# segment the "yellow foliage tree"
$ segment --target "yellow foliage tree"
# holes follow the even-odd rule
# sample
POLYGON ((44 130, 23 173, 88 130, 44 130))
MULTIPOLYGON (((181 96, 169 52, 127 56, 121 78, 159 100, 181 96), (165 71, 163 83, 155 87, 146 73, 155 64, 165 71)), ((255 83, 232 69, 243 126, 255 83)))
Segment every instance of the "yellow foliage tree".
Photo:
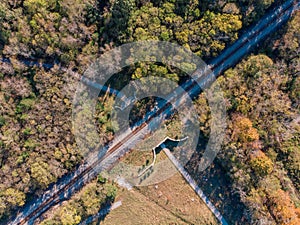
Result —
POLYGON ((259 135, 257 131, 258 130, 254 128, 251 121, 247 118, 242 116, 236 116, 238 117, 234 118, 234 133, 237 138, 242 142, 244 143, 256 141, 259 139, 259 135))
POLYGON ((40 186, 42 188, 47 188, 49 184, 57 180, 55 178, 49 171, 49 166, 47 163, 42 161, 38 159, 36 163, 31 164, 31 175, 37 182, 40 186))
POLYGON ((25 195, 24 193, 13 188, 8 188, 7 190, 2 193, 0 193, 0 196, 3 195, 6 201, 7 202, 14 206, 23 206, 25 203, 25 195))
POLYGON ((81 216, 79 216, 77 211, 76 208, 75 208, 70 205, 66 205, 68 206, 63 207, 61 211, 60 212, 60 218, 62 225, 73 225, 78 224, 81 220, 81 216))
POLYGON ((263 151, 258 150, 250 156, 250 164, 252 168, 257 174, 261 175, 265 175, 270 174, 273 170, 274 165, 273 164, 272 160, 262 152, 263 151))

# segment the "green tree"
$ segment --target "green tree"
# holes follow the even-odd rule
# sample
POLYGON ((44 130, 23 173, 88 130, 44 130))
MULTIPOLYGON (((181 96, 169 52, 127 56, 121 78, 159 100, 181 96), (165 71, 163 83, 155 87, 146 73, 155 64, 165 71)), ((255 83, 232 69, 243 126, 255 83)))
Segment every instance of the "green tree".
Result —
POLYGON ((59 1, 55 0, 25 0, 23 4, 25 4, 24 5, 28 11, 28 12, 34 14, 32 13, 42 12, 44 10, 49 9, 53 9, 58 6, 57 5, 59 1))
POLYGON ((44 189, 48 187, 49 184, 55 181, 56 181, 55 177, 52 175, 49 169, 49 165, 41 160, 37 159, 35 163, 33 163, 30 165, 31 175, 37 182, 37 183, 40 187, 44 189))

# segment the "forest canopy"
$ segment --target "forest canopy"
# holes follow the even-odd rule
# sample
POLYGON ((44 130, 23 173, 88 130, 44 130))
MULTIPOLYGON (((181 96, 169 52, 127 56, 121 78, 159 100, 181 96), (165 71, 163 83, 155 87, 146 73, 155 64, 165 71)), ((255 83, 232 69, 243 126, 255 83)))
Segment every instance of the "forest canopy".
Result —
MULTIPOLYGON (((88 67, 93 62, 102 54, 122 44, 145 40, 158 40, 176 43, 190 50, 208 63, 239 38, 242 33, 283 1, 265 0, 239 1, 155 0, 8 0, 0 2, 0 205, 0 222, 5 221, 18 209, 34 198, 38 196, 52 184, 84 162, 82 151, 77 146, 72 127, 72 100, 78 80, 88 67), (70 71, 80 74, 77 78, 70 71)), ((227 110, 228 124, 222 149, 216 160, 228 178, 233 193, 238 196, 238 201, 246 207, 242 213, 243 221, 230 221, 239 224, 272 224, 293 225, 300 224, 300 201, 299 197, 300 179, 300 48, 300 14, 299 9, 285 26, 258 46, 254 52, 232 68, 228 69, 218 80, 223 89, 227 110)), ((114 200, 117 190, 116 184, 99 179, 90 183, 74 198, 61 207, 52 219, 46 220, 41 224, 77 224, 89 215, 97 213, 103 204, 114 200)), ((111 83, 118 87, 131 80, 151 75, 164 77, 181 84, 188 76, 184 73, 168 65, 141 62, 124 69, 111 83)), ((111 108, 115 96, 107 94, 99 96, 94 118, 99 135, 89 135, 85 138, 100 140, 103 145, 114 139, 111 121, 111 108)), ((209 138, 211 117, 205 94, 201 94, 195 99, 194 103, 199 114, 199 129, 205 140, 209 138)), ((145 113, 146 107, 141 107, 138 115, 145 113)), ((196 168, 199 161, 191 160, 192 165, 196 168)))

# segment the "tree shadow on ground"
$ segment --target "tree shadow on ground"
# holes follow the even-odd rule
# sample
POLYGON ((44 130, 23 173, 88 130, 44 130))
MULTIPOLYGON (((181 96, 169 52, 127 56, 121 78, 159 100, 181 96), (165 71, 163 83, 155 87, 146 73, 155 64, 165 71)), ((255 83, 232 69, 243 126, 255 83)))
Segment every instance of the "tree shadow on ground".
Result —
POLYGON ((205 171, 199 173, 198 166, 199 162, 205 150, 207 140, 200 136, 198 148, 185 167, 185 168, 203 191, 205 195, 209 198, 213 205, 217 208, 227 221, 230 224, 247 224, 243 215, 246 209, 245 205, 241 201, 239 196, 233 192, 232 184, 233 185, 231 180, 227 174, 226 170, 222 167, 217 158, 214 161, 205 171))

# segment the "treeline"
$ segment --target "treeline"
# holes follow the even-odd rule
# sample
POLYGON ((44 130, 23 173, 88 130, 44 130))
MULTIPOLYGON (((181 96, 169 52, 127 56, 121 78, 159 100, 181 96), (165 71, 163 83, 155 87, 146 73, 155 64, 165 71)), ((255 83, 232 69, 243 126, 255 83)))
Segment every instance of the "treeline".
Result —
POLYGON ((71 199, 67 201, 62 203, 60 207, 52 210, 52 212, 47 215, 39 224, 44 225, 49 225, 60 224, 64 225, 77 224, 84 221, 89 217, 97 214, 101 208, 105 208, 110 206, 114 200, 117 194, 117 188, 113 183, 109 183, 105 178, 100 175, 94 180, 88 184, 79 192, 74 195, 71 199))
POLYGON ((15 207, 24 205, 29 195, 38 194, 82 161, 82 156, 76 145, 72 131, 71 114, 72 100, 78 78, 60 70, 59 66, 63 65, 71 70, 76 67, 81 73, 88 65, 91 58, 96 57, 98 50, 98 41, 95 25, 86 25, 87 8, 93 5, 93 1, 61 1, 31 0, 17 1, 0 1, 0 50, 1 56, 0 69, 0 169, 0 218, 5 219, 15 207), (49 65, 48 70, 42 66, 28 66, 25 62, 37 61, 44 65, 49 65), (1 60, 4 58, 9 59, 11 63, 1 60), (54 62, 58 64, 52 67, 54 62))
MULTIPOLYGON (((300 173, 300 144, 299 101, 300 97, 299 86, 299 65, 300 61, 299 52, 300 13, 297 12, 284 30, 279 32, 274 37, 269 39, 257 53, 244 60, 234 68, 228 70, 219 80, 223 88, 226 97, 228 116, 228 126, 225 141, 222 149, 217 158, 217 162, 221 164, 232 182, 233 192, 238 195, 247 208, 243 214, 249 224, 300 224, 300 201, 299 197, 300 173)), ((206 115, 201 118, 201 129, 208 137, 210 118, 208 106, 199 108, 199 113, 206 115)), ((197 102, 205 106, 205 96, 201 95, 197 102)))

